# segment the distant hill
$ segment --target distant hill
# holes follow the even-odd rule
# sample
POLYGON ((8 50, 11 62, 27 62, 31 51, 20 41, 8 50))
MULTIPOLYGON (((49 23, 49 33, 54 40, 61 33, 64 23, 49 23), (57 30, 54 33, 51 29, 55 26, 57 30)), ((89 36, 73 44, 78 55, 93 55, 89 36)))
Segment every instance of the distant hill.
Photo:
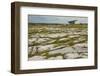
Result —
POLYGON ((47 23, 28 23, 29 26, 27 26, 31 28, 32 27, 41 27, 39 28, 46 27, 51 27, 51 28, 53 27, 58 28, 56 27, 60 28, 62 27, 65 28, 63 27, 68 28, 87 28, 87 24, 86 23, 82 24, 83 23, 79 24, 53 24, 49 23, 51 24, 47 23))

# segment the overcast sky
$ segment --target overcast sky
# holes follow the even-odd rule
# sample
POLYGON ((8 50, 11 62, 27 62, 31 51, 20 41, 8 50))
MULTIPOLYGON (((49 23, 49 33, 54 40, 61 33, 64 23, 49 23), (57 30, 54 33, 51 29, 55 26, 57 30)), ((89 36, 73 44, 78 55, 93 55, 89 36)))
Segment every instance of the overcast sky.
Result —
POLYGON ((69 17, 65 16, 67 17, 63 16, 46 16, 40 15, 42 16, 38 15, 29 15, 28 18, 28 22, 31 23, 54 23, 63 24, 67 24, 69 22, 67 21, 76 20, 81 23, 88 23, 88 18, 86 17, 79 17, 69 16, 71 17, 67 16, 69 17))

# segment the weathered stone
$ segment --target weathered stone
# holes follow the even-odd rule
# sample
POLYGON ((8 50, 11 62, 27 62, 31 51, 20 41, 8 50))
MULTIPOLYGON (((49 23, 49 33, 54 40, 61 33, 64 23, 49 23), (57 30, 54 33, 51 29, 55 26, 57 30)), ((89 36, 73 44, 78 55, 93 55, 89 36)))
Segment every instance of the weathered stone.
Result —
POLYGON ((74 52, 75 50, 71 47, 66 47, 64 48, 52 51, 49 52, 49 54, 55 54, 59 53, 64 54, 65 53, 74 52))
POLYGON ((55 60, 57 58, 55 57, 52 57, 48 58, 48 60, 55 60))
POLYGON ((34 56, 30 58, 28 59, 30 60, 41 60, 45 59, 45 56, 34 56))
POLYGON ((85 43, 81 43, 83 44, 77 44, 72 47, 77 51, 75 52, 87 52, 88 51, 87 44, 85 43))
POLYGON ((74 59, 78 57, 80 57, 78 53, 67 53, 69 54, 65 54, 64 57, 64 58, 69 59, 74 59))
POLYGON ((64 58, 61 56, 56 56, 58 57, 53 57, 47 58, 50 60, 59 60, 64 58))
POLYGON ((57 60, 62 59, 64 58, 61 56, 57 56, 56 58, 57 60))

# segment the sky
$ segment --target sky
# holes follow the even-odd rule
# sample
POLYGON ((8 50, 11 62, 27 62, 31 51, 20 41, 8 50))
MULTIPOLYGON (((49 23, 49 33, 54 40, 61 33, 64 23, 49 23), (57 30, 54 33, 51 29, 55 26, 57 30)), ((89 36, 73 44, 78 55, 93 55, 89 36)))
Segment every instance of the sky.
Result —
POLYGON ((86 17, 82 17, 68 16, 52 16, 48 15, 50 16, 40 15, 28 15, 28 23, 51 23, 64 24, 68 24, 68 21, 76 20, 80 23, 88 23, 88 18, 86 17))

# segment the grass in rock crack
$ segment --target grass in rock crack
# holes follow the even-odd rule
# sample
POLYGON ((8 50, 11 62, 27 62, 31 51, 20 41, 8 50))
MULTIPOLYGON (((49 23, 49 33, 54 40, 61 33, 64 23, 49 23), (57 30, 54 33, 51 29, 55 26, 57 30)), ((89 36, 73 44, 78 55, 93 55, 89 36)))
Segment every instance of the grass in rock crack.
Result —
MULTIPOLYGON (((49 35, 56 34, 54 35, 58 34, 58 32, 49 30, 45 28, 52 27, 50 26, 46 26, 46 25, 42 27, 42 29, 39 30, 37 26, 33 26, 33 24, 30 28, 29 26, 28 33, 28 38, 30 39, 34 38, 31 36, 35 36, 33 37, 37 36, 37 34, 39 35, 39 39, 45 39, 45 37, 47 38, 48 36, 48 39, 43 41, 40 41, 36 42, 38 41, 33 41, 31 46, 30 44, 29 47, 40 46, 54 45, 53 46, 53 48, 58 48, 57 50, 63 49, 61 48, 59 49, 58 47, 63 47, 63 46, 67 47, 71 47, 75 45, 76 44, 86 43, 88 38, 87 37, 87 33, 86 35, 87 30, 87 25, 75 25, 65 26, 59 27, 59 28, 63 28, 61 29, 65 28, 69 31, 65 32, 65 31, 67 30, 63 30, 64 32, 61 32, 59 29, 59 34, 62 33, 66 34, 65 36, 55 37, 52 36, 52 37, 49 35), (85 32, 82 31, 86 30, 85 32), (70 33, 71 32, 73 33, 70 33), (74 33, 75 32, 77 33, 74 33), (84 33, 81 33, 82 32, 84 33)), ((33 54, 32 55, 32 51, 35 51, 33 50, 28 53, 28 56, 29 58, 35 56, 45 56, 45 59, 49 59, 51 57, 64 56, 64 54, 59 53, 53 54, 49 54, 50 50, 46 49, 48 50, 43 50, 41 53, 40 51, 33 54)), ((57 27, 58 29, 58 26, 55 26, 53 29, 54 31, 55 29, 55 27, 57 27)), ((84 54, 83 53, 81 54, 86 55, 88 54, 84 54)), ((42 26, 42 24, 40 25, 42 26)))
MULTIPOLYGON (((75 37, 67 39, 63 40, 60 40, 58 39, 51 43, 51 44, 55 44, 54 47, 58 47, 63 45, 64 47, 65 45, 70 47, 76 44, 82 43, 86 42, 86 39, 76 42, 72 42, 75 40, 79 38, 80 37, 75 37)), ((29 57, 36 56, 34 55, 42 56, 46 56, 46 60, 47 59, 50 57, 62 56, 64 56, 60 53, 49 55, 49 50, 45 50, 42 52, 40 52, 32 54, 32 52, 29 53, 29 57)), ((39 43, 36 44, 39 45, 39 43)))
POLYGON ((30 53, 29 52, 28 57, 32 57, 38 55, 36 56, 41 56, 48 55, 49 50, 48 52, 48 50, 45 50, 41 52, 35 52, 34 54, 30 53))
POLYGON ((49 54, 49 51, 47 50, 42 51, 44 52, 33 53, 35 54, 31 54, 27 55, 30 57, 37 56, 45 56, 45 59, 47 59, 51 57, 53 57, 62 56, 62 58, 64 54, 59 53, 53 54, 49 54))
POLYGON ((49 52, 45 52, 47 53, 43 53, 42 56, 45 56, 45 59, 47 59, 51 57, 63 56, 63 54, 59 53, 53 54, 49 54, 49 52))
POLYGON ((73 46, 75 43, 73 42, 79 38, 80 37, 75 37, 71 38, 67 38, 64 40, 57 40, 53 43, 55 43, 54 47, 57 47, 63 45, 73 46))

